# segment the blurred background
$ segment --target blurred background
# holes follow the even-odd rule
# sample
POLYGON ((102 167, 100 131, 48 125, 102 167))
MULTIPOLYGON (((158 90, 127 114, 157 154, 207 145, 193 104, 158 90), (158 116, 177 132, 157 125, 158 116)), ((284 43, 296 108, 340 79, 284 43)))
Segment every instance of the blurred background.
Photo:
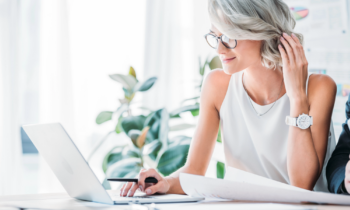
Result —
MULTIPOLYGON (((215 53, 207 44, 203 37, 209 30, 210 24, 207 12, 207 1, 201 0, 60 0, 0 0, 0 195, 60 192, 64 190, 47 164, 40 156, 21 126, 27 124, 59 122, 63 125, 106 189, 115 189, 119 186, 110 185, 105 180, 106 175, 130 177, 135 176, 141 167, 155 167, 165 176, 184 164, 198 117, 200 88, 202 80, 210 70, 220 66, 215 53)), ((295 30, 304 34, 305 40, 304 47, 309 64, 309 71, 330 75, 337 83, 337 96, 332 118, 336 137, 341 133, 341 125, 345 120, 345 105, 350 89, 350 0, 284 0, 289 6, 297 22, 295 30)), ((215 150, 206 176, 222 178, 224 165, 223 151, 219 132, 215 150)))

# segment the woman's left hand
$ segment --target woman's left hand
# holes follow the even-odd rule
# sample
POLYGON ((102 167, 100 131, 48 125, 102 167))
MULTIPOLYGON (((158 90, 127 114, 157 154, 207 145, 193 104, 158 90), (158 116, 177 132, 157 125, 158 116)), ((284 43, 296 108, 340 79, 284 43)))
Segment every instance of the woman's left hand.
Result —
POLYGON ((306 92, 306 82, 308 75, 308 63, 305 56, 304 52, 303 47, 299 41, 299 40, 293 33, 291 37, 284 32, 283 35, 280 39, 285 49, 279 44, 279 50, 281 54, 282 58, 283 66, 283 74, 286 91, 289 98, 292 101, 290 102, 307 99, 306 92))

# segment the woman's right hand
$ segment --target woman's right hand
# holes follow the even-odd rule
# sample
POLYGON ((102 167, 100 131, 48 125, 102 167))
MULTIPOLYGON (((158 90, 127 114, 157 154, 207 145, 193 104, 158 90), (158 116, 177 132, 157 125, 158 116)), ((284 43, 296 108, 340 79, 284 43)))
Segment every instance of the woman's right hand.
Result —
POLYGON ((144 192, 148 195, 154 194, 155 193, 159 193, 164 194, 169 190, 170 186, 170 185, 167 180, 163 177, 154 169, 150 169, 146 170, 147 169, 141 169, 138 179, 138 183, 134 182, 128 182, 122 186, 120 193, 120 196, 125 197, 125 196, 132 197, 137 189, 140 189, 140 191, 144 192), (148 177, 153 177, 157 179, 158 183, 157 184, 149 183, 145 183, 145 179, 148 177))

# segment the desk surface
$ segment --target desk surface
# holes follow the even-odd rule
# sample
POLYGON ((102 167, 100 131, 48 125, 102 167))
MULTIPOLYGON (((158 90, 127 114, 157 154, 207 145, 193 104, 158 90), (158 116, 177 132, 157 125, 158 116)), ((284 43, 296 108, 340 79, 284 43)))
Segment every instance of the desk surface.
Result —
MULTIPOLYGON (((118 209, 122 210, 139 209, 148 209, 146 208, 138 208, 139 206, 135 206, 136 208, 132 208, 128 205, 117 205, 113 206, 96 203, 77 200, 70 197, 65 193, 52 193, 50 194, 22 195, 0 196, 0 207, 5 206, 15 206, 27 208, 54 209, 118 209)), ((173 209, 179 210, 179 206, 181 210, 194 209, 199 209, 203 210, 208 209, 266 209, 270 210, 277 209, 308 209, 331 210, 350 209, 350 206, 324 205, 302 204, 284 204, 255 202, 237 201, 201 201, 203 202, 191 203, 155 204, 156 209, 165 209, 169 210, 173 209)))

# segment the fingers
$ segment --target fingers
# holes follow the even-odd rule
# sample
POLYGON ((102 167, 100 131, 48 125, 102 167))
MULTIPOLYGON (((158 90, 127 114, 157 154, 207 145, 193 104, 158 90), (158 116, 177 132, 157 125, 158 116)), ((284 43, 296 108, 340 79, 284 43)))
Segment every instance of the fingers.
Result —
POLYGON ((297 61, 298 63, 298 60, 302 62, 302 66, 303 65, 307 64, 306 55, 305 57, 304 49, 297 36, 293 33, 292 33, 291 37, 294 41, 295 43, 295 47, 298 52, 298 54, 296 54, 297 61))
MULTIPOLYGON (((280 39, 287 53, 287 56, 290 64, 294 64, 295 62, 295 58, 293 50, 290 44, 290 40, 293 40, 289 37, 287 38, 284 38, 283 35, 280 39), (287 40, 288 38, 288 42, 287 40)), ((283 34, 285 34, 284 32, 283 34)))
POLYGON ((126 196, 129 190, 133 184, 132 182, 127 182, 129 183, 124 184, 123 189, 122 187, 121 192, 120 196, 126 196))
POLYGON ((158 184, 154 185, 153 185, 146 188, 145 191, 146 194, 149 195, 153 194, 159 191, 160 185, 156 185, 158 184))
POLYGON ((286 52, 280 44, 279 46, 278 46, 280 51, 283 63, 289 63, 289 61, 288 56, 286 52))
POLYGON ((157 179, 159 182, 162 178, 155 169, 147 169, 149 170, 144 170, 139 173, 138 184, 140 189, 144 192, 145 188, 145 179, 148 177, 153 177, 157 179))
POLYGON ((138 188, 139 188, 137 183, 135 182, 134 182, 129 190, 127 194, 128 197, 132 197, 138 188))

